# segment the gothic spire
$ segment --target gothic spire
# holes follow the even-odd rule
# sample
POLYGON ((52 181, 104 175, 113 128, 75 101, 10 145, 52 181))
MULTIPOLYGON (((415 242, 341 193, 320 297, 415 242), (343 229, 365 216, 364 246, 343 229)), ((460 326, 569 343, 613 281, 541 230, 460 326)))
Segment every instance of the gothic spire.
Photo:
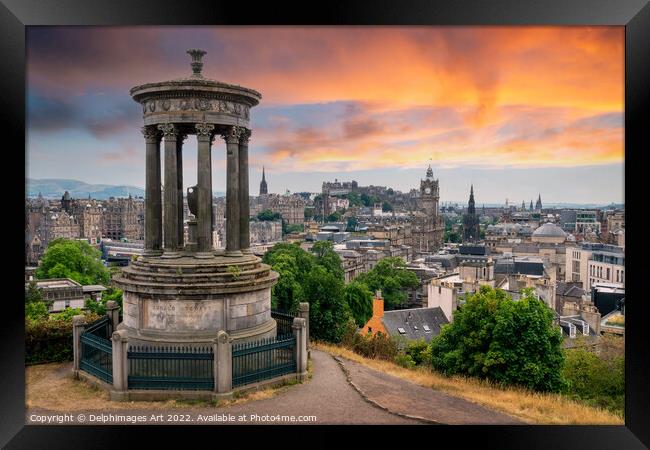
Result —
POLYGON ((426 172, 426 177, 427 179, 431 179, 433 178, 433 174, 432 169, 430 164, 426 172))

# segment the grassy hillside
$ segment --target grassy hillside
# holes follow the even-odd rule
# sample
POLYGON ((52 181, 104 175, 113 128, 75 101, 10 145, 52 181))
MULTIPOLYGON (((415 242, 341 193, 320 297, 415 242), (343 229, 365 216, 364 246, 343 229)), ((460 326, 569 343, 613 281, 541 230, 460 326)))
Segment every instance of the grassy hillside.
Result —
POLYGON ((385 360, 366 358, 343 347, 325 343, 313 343, 313 347, 334 355, 343 357, 380 371, 412 382, 419 385, 435 389, 510 415, 531 424, 570 425, 624 425, 623 417, 602 409, 588 406, 558 394, 546 393, 539 393, 519 388, 501 388, 482 380, 460 377, 447 377, 424 367, 405 368, 385 360))

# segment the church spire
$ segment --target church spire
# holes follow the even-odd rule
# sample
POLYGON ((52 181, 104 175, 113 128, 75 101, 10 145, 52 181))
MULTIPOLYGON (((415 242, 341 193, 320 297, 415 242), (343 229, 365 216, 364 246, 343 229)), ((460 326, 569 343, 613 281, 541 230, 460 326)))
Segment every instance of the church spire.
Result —
POLYGON ((259 195, 264 195, 268 194, 268 190, 267 183, 265 177, 265 168, 263 165, 263 170, 262 179, 260 185, 260 190, 259 195))
POLYGON ((468 205, 468 214, 475 214, 475 204, 473 188, 473 184, 472 183, 470 191, 470 195, 468 205))

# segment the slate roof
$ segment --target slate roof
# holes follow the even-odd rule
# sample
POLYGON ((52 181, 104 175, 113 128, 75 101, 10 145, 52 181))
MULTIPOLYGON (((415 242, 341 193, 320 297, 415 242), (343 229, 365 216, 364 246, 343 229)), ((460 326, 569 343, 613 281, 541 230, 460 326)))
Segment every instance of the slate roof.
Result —
POLYGON ((390 336, 402 336, 409 340, 416 340, 422 338, 429 342, 432 336, 437 336, 440 332, 440 327, 445 324, 449 323, 445 315, 439 306, 432 308, 415 308, 389 311, 385 311, 382 322, 387 332, 390 336), (425 331, 424 326, 429 326, 430 332, 425 331), (400 333, 398 328, 404 329, 405 333, 400 333))
POLYGON ((585 291, 581 287, 574 285, 576 284, 571 284, 563 282, 557 282, 556 289, 556 295, 560 296, 580 298, 585 295, 585 291))

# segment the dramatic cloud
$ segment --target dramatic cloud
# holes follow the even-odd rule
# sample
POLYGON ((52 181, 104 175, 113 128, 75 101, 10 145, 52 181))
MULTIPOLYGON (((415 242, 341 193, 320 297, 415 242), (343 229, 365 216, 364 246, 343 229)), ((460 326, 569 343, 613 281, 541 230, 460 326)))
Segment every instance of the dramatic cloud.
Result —
POLYGON ((114 144, 95 158, 98 163, 142 160, 143 145, 137 130, 141 124, 141 111, 127 93, 136 84, 188 76, 190 69, 187 48, 206 48, 204 74, 209 77, 258 89, 263 95, 261 104, 252 111, 251 167, 272 166, 276 174, 303 171, 344 172, 388 168, 420 168, 431 160, 438 167, 520 168, 525 167, 576 167, 623 163, 624 27, 93 27, 36 27, 28 29, 28 127, 30 135, 40 135, 38 151, 45 151, 44 137, 69 132, 77 139, 85 133, 89 149, 98 142, 114 144))

